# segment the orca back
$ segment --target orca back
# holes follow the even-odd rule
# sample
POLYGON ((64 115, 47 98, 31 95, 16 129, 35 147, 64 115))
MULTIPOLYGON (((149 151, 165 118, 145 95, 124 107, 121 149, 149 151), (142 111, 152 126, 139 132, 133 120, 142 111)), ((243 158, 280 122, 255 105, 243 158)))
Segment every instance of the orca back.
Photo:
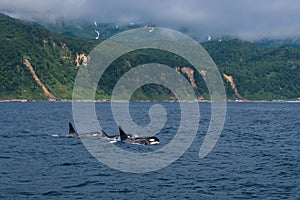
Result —
POLYGON ((108 138, 109 138, 109 137, 105 131, 103 130, 101 130, 101 131, 103 135, 104 136, 108 138))
POLYGON ((109 136, 104 130, 100 131, 102 132, 102 136, 103 136, 109 139, 115 139, 119 138, 119 135, 117 135, 109 136))

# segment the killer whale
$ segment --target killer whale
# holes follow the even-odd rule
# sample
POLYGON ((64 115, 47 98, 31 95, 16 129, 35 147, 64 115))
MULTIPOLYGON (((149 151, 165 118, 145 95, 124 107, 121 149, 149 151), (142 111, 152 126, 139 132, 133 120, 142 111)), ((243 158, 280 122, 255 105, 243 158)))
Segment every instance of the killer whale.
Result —
POLYGON ((78 133, 76 132, 72 124, 69 122, 69 134, 67 134, 71 137, 79 137, 78 133))
POLYGON ((159 140, 158 138, 154 136, 146 137, 128 137, 128 134, 125 133, 123 129, 119 126, 120 140, 123 142, 134 144, 146 145, 150 145, 159 144, 159 140))
MULTIPOLYGON (((120 135, 114 135, 110 136, 103 130, 94 132, 86 133, 80 133, 79 135, 73 126, 71 122, 69 122, 69 134, 67 134, 71 137, 84 137, 99 136, 103 137, 109 140, 116 141, 120 141, 120 135)), ((133 136, 134 135, 128 134, 126 134, 128 138, 132 138, 133 136)))
MULTIPOLYGON (((102 131, 103 137, 104 137, 110 140, 115 140, 120 141, 121 139, 120 140, 120 135, 111 135, 111 136, 107 134, 103 129, 102 131)), ((128 138, 132 138, 135 137, 131 134, 126 134, 128 138)))
POLYGON ((97 131, 88 133, 80 133, 80 134, 76 131, 71 122, 69 122, 69 132, 68 136, 73 137, 90 137, 99 136, 103 136, 103 132, 101 131, 102 132, 97 131))
POLYGON ((119 135, 114 135, 110 136, 103 130, 102 129, 103 136, 107 138, 108 139, 114 140, 118 140, 119 139, 119 135))

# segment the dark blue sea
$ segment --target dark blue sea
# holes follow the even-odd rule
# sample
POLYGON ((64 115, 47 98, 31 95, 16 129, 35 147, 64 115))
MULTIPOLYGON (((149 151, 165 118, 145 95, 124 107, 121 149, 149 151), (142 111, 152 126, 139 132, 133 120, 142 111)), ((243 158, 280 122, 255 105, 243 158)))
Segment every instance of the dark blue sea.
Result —
MULTIPOLYGON (((198 153, 210 121, 210 103, 200 103, 200 121, 197 136, 187 151, 176 161, 170 165, 157 171, 145 173, 130 173, 118 171, 103 164, 93 157, 85 147, 80 139, 68 137, 68 121, 73 122, 71 103, 0 103, 0 199, 300 199, 300 103, 269 102, 255 103, 236 102, 227 104, 227 115, 225 125, 220 138, 211 152, 204 158, 200 159, 198 153)), ((179 107, 177 103, 160 103, 167 111, 168 120, 164 128, 156 135, 162 143, 154 146, 141 146, 119 143, 112 144, 128 150, 137 151, 153 151, 168 143, 178 127, 179 107)), ((114 134, 117 130, 117 126, 112 118, 109 103, 97 103, 96 108, 99 121, 108 134, 114 134)), ((130 107, 133 120, 138 124, 145 125, 149 122, 148 108, 154 103, 132 103, 130 107)))

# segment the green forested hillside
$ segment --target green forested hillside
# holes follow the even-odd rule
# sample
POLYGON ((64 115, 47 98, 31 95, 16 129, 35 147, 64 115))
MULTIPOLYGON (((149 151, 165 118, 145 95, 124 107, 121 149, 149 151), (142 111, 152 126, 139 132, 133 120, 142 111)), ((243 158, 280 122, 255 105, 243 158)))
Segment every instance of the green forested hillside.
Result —
POLYGON ((10 99, 14 98, 29 99, 43 99, 45 98, 41 89, 36 83, 30 72, 23 63, 24 59, 28 59, 32 65, 36 73, 48 89, 58 98, 70 98, 71 96, 72 85, 76 72, 74 61, 76 53, 89 52, 95 44, 87 40, 77 40, 65 38, 54 34, 40 26, 20 21, 1 14, 0 15, 0 87, 0 99, 10 99))
MULTIPOLYGON (((98 40, 74 39, 55 34, 38 25, 25 22, 0 14, 0 99, 32 99, 43 100, 47 99, 28 68, 25 64, 25 60, 29 61, 40 80, 51 93, 58 99, 70 99, 75 76, 82 60, 78 60, 78 55, 83 54, 87 55, 91 49, 97 45, 98 40)), ((228 99, 242 98, 252 100, 295 99, 300 97, 300 50, 287 46, 283 46, 275 48, 264 48, 255 44, 238 40, 219 41, 203 43, 203 47, 209 52, 219 68, 221 74, 231 78, 240 96, 233 90, 229 79, 223 79, 228 99)), ((100 81, 96 97, 100 99, 109 98, 115 83, 126 71, 135 66, 145 63, 156 62, 168 65, 178 69, 181 73, 189 79, 188 75, 180 71, 184 66, 193 69, 186 61, 171 53, 151 49, 149 50, 131 52, 116 60, 106 72, 100 81)), ((160 86, 148 85, 138 90, 133 97, 134 100, 167 100, 172 99, 172 94, 168 89, 160 86)), ((200 74, 195 72, 193 77, 197 85, 196 94, 208 100, 209 95, 200 74)))
POLYGON ((232 75, 239 91, 242 96, 247 99, 254 100, 290 99, 294 99, 300 96, 300 51, 292 47, 286 46, 275 48, 266 49, 247 42, 242 42, 238 40, 233 40, 220 43, 218 42, 207 43, 203 45, 214 59, 221 72, 232 75))

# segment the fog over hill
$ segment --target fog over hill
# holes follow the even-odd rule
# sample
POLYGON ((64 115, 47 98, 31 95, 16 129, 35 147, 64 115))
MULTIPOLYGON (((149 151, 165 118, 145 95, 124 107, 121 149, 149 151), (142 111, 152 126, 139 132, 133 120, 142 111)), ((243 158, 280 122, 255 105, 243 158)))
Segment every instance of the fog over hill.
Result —
POLYGON ((121 25, 128 24, 154 24, 157 26, 171 28, 179 30, 187 30, 202 40, 211 34, 213 38, 218 38, 224 35, 250 41, 265 39, 288 39, 299 38, 300 34, 300 14, 299 9, 300 5, 300 1, 294 0, 253 0, 249 1, 231 0, 190 0, 186 1, 178 0, 131 0, 127 1, 119 0, 113 0, 109 1, 101 0, 68 0, 62 1, 54 0, 50 1, 44 0, 2 0, 0 3, 0 10, 14 17, 29 20, 35 20, 53 23, 63 20, 67 22, 70 20, 77 21, 83 20, 88 21, 97 21, 101 23, 113 23, 121 25))

